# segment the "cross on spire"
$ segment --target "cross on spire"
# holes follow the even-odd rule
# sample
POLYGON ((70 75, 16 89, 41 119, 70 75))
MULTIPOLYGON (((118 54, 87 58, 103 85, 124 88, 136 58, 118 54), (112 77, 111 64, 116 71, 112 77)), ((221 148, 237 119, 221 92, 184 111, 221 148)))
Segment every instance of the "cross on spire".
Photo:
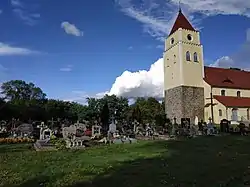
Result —
POLYGON ((179 13, 181 13, 182 12, 181 7, 181 0, 179 0, 179 13))

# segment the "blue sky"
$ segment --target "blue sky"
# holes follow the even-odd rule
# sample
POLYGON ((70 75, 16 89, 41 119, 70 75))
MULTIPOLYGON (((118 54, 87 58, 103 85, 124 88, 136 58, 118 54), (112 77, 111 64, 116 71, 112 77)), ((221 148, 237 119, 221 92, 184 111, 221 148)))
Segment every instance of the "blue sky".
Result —
MULTIPOLYGON (((45 0, 0 0, 0 7, 1 11, 0 18, 1 25, 0 36, 0 82, 15 79, 20 79, 33 82, 44 90, 48 97, 70 100, 81 101, 87 96, 99 96, 108 92, 130 97, 135 96, 157 96, 162 94, 163 79, 161 70, 163 47, 163 39, 167 34, 173 23, 178 11, 178 5, 176 0, 136 0, 107 0, 103 1, 97 0, 76 0, 72 1, 66 0, 57 1, 45 0)), ((189 0, 183 0, 181 5, 185 14, 197 28, 201 30, 201 39, 204 46, 205 63, 220 66, 227 66, 228 64, 245 68, 250 68, 245 60, 250 58, 247 52, 250 48, 247 39, 247 30, 250 26, 250 3, 242 0, 237 0, 237 8, 234 0, 207 0, 202 3, 189 0), (211 3, 215 3, 212 7, 211 3)))

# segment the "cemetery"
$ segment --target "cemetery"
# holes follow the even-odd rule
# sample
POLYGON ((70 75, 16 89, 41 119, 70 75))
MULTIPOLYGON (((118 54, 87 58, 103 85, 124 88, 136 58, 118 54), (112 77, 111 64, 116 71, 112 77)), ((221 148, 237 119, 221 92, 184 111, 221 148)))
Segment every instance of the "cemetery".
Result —
POLYGON ((119 186, 209 186, 235 184, 243 185, 250 184, 250 172, 249 147, 250 139, 247 133, 249 127, 233 126, 224 119, 219 126, 214 124, 210 120, 207 125, 196 117, 194 123, 182 118, 182 124, 177 124, 175 118, 171 121, 167 121, 163 129, 157 130, 155 124, 141 124, 135 120, 129 124, 119 125, 115 117, 111 117, 107 130, 103 130, 104 126, 97 120, 92 122, 84 120, 73 123, 61 123, 59 129, 43 122, 29 123, 20 123, 17 119, 12 120, 13 127, 8 131, 7 122, 2 120, 1 127, 1 134, 8 132, 8 137, 0 139, 0 155, 1 167, 0 174, 1 178, 0 186, 100 186, 105 183, 115 187, 119 182, 119 186))
POLYGON ((129 104, 128 99, 120 97, 107 95, 100 99, 88 98, 88 105, 45 98, 43 93, 38 94, 41 98, 26 99, 26 93, 32 93, 32 87, 24 86, 20 83, 22 88, 30 89, 16 93, 15 82, 7 82, 13 90, 9 90, 5 92, 9 100, 0 99, 0 186, 15 187, 24 187, 28 186, 35 187, 70 187, 85 186, 89 187, 106 185, 111 186, 129 186, 133 187, 148 186, 245 186, 250 184, 249 135, 249 124, 245 121, 229 121, 225 119, 221 120, 220 124, 215 124, 211 117, 207 122, 197 116, 193 119, 187 118, 175 118, 168 119, 165 113, 165 103, 152 98, 137 98, 133 104, 129 104), (13 99, 12 94, 19 95, 19 99, 13 99))

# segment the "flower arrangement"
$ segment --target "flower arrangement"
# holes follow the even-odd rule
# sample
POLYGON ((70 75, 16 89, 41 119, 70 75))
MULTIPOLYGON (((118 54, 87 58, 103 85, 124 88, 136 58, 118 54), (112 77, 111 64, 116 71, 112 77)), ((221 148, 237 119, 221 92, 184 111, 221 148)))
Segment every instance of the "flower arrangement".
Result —
POLYGON ((28 138, 0 138, 0 144, 8 144, 23 143, 33 143, 34 141, 34 139, 28 138))

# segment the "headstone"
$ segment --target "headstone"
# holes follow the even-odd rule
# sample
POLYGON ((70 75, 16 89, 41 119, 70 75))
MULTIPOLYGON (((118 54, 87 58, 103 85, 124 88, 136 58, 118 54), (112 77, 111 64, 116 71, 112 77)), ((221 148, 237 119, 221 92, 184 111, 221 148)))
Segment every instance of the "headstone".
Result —
POLYGON ((97 125, 93 125, 92 128, 92 137, 100 136, 101 134, 101 126, 97 125))
POLYGON ((76 134, 76 129, 77 129, 75 125, 71 125, 68 127, 64 127, 62 130, 64 140, 65 139, 66 139, 70 136, 72 135, 70 134, 76 134))
POLYGON ((46 129, 42 129, 40 137, 40 140, 43 140, 50 139, 50 138, 52 134, 52 130, 48 128, 44 128, 46 129))
POLYGON ((194 122, 195 126, 198 126, 199 121, 198 116, 195 116, 195 118, 194 122))
POLYGON ((222 121, 221 119, 220 126, 220 131, 226 133, 230 132, 229 131, 229 121, 225 119, 223 119, 222 121))
POLYGON ((111 133, 115 133, 116 131, 116 125, 113 119, 112 122, 109 126, 109 132, 111 133))
POLYGON ((86 131, 87 129, 86 125, 84 123, 80 123, 78 120, 76 124, 75 122, 74 126, 77 128, 75 129, 79 129, 83 131, 86 131))
POLYGON ((212 122, 209 122, 207 126, 207 135, 211 135, 214 134, 214 126, 212 122))
POLYGON ((135 134, 136 133, 137 125, 138 125, 136 119, 133 123, 132 121, 133 126, 133 130, 135 134))

